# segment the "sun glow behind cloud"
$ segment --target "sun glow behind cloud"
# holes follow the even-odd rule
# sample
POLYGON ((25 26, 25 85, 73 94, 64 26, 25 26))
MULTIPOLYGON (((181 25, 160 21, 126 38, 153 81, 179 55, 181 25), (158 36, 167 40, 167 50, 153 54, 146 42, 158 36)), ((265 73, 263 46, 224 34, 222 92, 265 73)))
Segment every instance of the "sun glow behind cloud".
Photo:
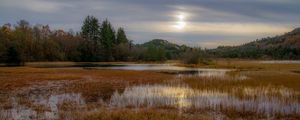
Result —
POLYGON ((173 28, 175 28, 177 30, 182 30, 186 27, 186 23, 187 24, 185 20, 186 16, 184 13, 177 13, 176 17, 177 21, 176 22, 174 26, 173 24, 173 28))

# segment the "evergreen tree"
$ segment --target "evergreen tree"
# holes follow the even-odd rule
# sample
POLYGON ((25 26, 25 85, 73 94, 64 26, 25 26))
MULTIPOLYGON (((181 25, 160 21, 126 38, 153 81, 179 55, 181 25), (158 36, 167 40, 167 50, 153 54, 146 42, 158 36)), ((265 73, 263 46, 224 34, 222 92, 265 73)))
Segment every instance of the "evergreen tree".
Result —
POLYGON ((84 21, 81 30, 81 35, 85 41, 85 42, 81 44, 86 45, 85 47, 81 47, 79 50, 81 53, 81 60, 84 61, 99 61, 100 59, 101 40, 100 37, 100 28, 99 24, 98 19, 92 16, 87 16, 84 21), (87 53, 89 57, 87 59, 86 57, 87 53), (84 49, 86 50, 83 50, 84 49))
POLYGON ((83 24, 82 28, 81 29, 81 33, 82 37, 86 40, 93 41, 97 41, 101 40, 99 38, 99 32, 100 34, 99 28, 100 28, 99 24, 98 19, 93 16, 87 16, 84 21, 83 24))
POLYGON ((124 43, 128 43, 128 41, 127 37, 123 28, 119 28, 117 32, 116 44, 124 43))
POLYGON ((130 51, 130 44, 128 40, 124 30, 123 28, 119 28, 116 35, 116 39, 113 52, 114 59, 118 61, 126 61, 128 58, 130 51))
POLYGON ((102 24, 100 30, 100 35, 102 42, 101 41, 104 51, 104 60, 107 61, 113 61, 114 59, 112 54, 113 48, 116 42, 115 36, 115 32, 112 26, 108 20, 106 19, 102 24))

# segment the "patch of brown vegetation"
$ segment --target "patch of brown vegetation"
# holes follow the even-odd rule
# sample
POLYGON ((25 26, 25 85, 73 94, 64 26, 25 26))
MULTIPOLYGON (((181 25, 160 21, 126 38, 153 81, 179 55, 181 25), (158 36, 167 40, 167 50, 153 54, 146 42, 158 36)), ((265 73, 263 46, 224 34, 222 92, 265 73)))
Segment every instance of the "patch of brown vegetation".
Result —
POLYGON ((264 63, 260 61, 255 60, 251 60, 233 59, 216 59, 212 61, 211 64, 206 65, 204 64, 194 64, 190 65, 186 64, 182 64, 177 62, 174 62, 179 66, 189 67, 200 68, 228 68, 232 69, 249 70, 281 70, 279 71, 286 70, 300 70, 300 64, 286 63, 273 63, 275 64, 269 63, 264 63))
MULTIPOLYGON (((33 105, 32 101, 28 100, 28 96, 35 95, 43 95, 47 96, 52 93, 79 93, 84 99, 86 103, 84 108, 78 108, 71 102, 65 102, 59 106, 60 113, 60 118, 66 119, 70 116, 80 119, 87 119, 91 120, 98 119, 121 119, 131 119, 135 120, 142 119, 151 120, 170 119, 174 120, 179 119, 215 119, 206 116, 220 115, 218 113, 207 115, 202 114, 208 112, 212 113, 215 111, 194 109, 190 109, 186 111, 180 111, 184 114, 179 114, 175 108, 171 108, 167 106, 153 109, 145 108, 135 109, 137 108, 121 108, 107 109, 107 104, 102 104, 102 102, 107 102, 112 94, 117 90, 122 92, 126 87, 141 84, 152 84, 161 83, 165 81, 174 80, 174 75, 150 71, 117 70, 77 69, 57 69, 22 67, 0 67, 0 108, 11 109, 13 106, 11 102, 11 96, 16 97, 18 104, 31 108, 41 113, 50 109, 43 106, 33 105)), ((300 71, 300 64, 268 64, 258 63, 254 61, 233 60, 231 61, 222 60, 217 61, 215 65, 201 66, 211 68, 233 68, 237 70, 228 73, 232 76, 237 76, 241 74, 248 77, 244 80, 234 80, 230 78, 210 77, 185 77, 180 80, 190 87, 201 90, 207 89, 227 92, 233 95, 237 96, 241 99, 246 99, 244 93, 239 92, 246 88, 251 88, 255 89, 266 88, 265 90, 275 90, 285 88, 296 92, 296 100, 300 101, 300 74, 292 71, 300 71)), ((256 119, 260 118, 263 119, 266 117, 252 111, 241 111, 229 108, 223 108, 220 114, 224 117, 230 119, 235 118, 256 119)), ((276 114, 274 119, 299 119, 299 114, 286 115, 282 114, 276 114)), ((278 96, 276 92, 272 92, 270 96, 278 96)), ((196 65, 192 67, 201 67, 196 65)))
POLYGON ((84 69, 51 69, 41 68, 19 67, 0 67, 0 92, 10 92, 22 88, 31 86, 39 83, 53 81, 62 81, 66 84, 70 82, 70 84, 66 86, 62 89, 63 91, 74 92, 82 93, 84 97, 85 97, 91 100, 97 97, 101 96, 106 97, 110 96, 114 90, 118 89, 122 89, 129 85, 138 84, 148 84, 161 82, 166 80, 170 80, 173 76, 165 74, 155 72, 147 71, 141 71, 119 70, 102 70, 88 69, 90 70, 84 69), (73 81, 81 81, 79 82, 71 82, 73 81))
POLYGON ((115 109, 113 110, 103 110, 92 112, 87 113, 82 116, 83 120, 207 120, 212 119, 211 117, 199 115, 195 116, 190 116, 183 114, 178 114, 178 112, 176 111, 166 111, 154 109, 140 109, 136 110, 132 109, 115 109))

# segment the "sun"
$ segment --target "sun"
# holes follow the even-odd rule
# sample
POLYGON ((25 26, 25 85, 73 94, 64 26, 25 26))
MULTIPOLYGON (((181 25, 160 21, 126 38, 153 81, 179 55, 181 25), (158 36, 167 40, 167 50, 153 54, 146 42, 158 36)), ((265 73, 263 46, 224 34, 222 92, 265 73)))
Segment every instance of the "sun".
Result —
POLYGON ((181 14, 177 16, 179 19, 179 20, 183 21, 185 17, 183 14, 181 14))
POLYGON ((177 20, 174 26, 176 29, 181 30, 185 28, 186 24, 185 19, 185 15, 184 14, 180 14, 176 16, 177 18, 177 20))

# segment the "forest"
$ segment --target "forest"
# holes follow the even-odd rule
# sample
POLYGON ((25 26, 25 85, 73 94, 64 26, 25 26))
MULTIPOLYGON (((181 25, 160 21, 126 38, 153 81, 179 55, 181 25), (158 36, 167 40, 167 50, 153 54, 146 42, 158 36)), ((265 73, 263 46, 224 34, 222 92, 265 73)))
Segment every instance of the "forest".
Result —
MULTIPOLYGON (((124 29, 120 27, 116 31, 114 27, 107 19, 100 23, 98 19, 92 16, 87 16, 84 21, 80 32, 75 33, 72 30, 67 32, 63 30, 51 30, 49 25, 30 25, 26 20, 20 20, 16 25, 6 24, 0 27, 0 62, 9 65, 24 65, 25 62, 44 61, 65 61, 88 62, 111 61, 136 61, 140 60, 147 61, 162 61, 168 59, 177 59, 179 55, 176 47, 174 52, 165 52, 164 46, 148 45, 134 45, 131 40, 128 40, 124 29)), ((180 49, 180 51, 184 51, 184 49, 180 49)))
POLYGON ((14 63, 24 64, 24 62, 39 61, 102 61, 125 60, 124 56, 128 56, 129 50, 132 46, 132 42, 127 39, 124 29, 119 27, 116 32, 108 20, 103 21, 100 25, 98 19, 92 16, 87 16, 83 23, 82 28, 80 33, 75 33, 71 31, 67 32, 62 30, 51 30, 48 25, 40 25, 40 24, 32 26, 25 20, 20 20, 16 25, 6 24, 1 27, 0 36, 0 48, 1 62, 9 63, 16 64, 14 63))
POLYGON ((238 46, 220 46, 217 48, 208 50, 208 53, 212 56, 222 58, 233 58, 254 59, 266 59, 287 60, 299 60, 300 58, 300 28, 297 28, 290 32, 286 33, 283 35, 273 37, 269 37, 255 40, 255 41, 238 46))
POLYGON ((181 60, 185 63, 189 63, 196 64, 210 58, 235 58, 258 59, 300 59, 300 44, 299 40, 300 36, 299 29, 293 31, 280 36, 265 38, 239 46, 221 46, 215 49, 203 49, 196 47, 191 47, 184 45, 179 45, 160 39, 155 39, 142 44, 134 44, 133 41, 127 38, 125 30, 121 27, 115 30, 115 28, 108 19, 101 22, 94 16, 87 16, 83 22, 80 32, 57 30, 52 30, 49 25, 40 25, 42 24, 32 25, 25 20, 21 20, 14 25, 8 23, 0 26, 0 63, 6 63, 6 65, 23 65, 27 62, 44 61, 64 61, 87 62, 99 62, 122 61, 154 61, 177 60, 181 60))

